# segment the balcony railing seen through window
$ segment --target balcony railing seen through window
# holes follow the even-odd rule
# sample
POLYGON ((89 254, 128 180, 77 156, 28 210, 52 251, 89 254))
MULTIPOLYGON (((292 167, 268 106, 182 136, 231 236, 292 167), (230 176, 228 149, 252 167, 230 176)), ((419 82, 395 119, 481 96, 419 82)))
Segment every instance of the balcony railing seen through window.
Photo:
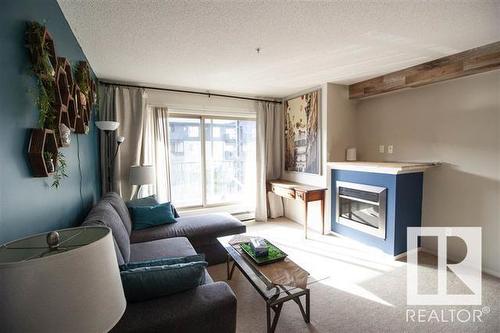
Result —
POLYGON ((203 117, 192 118, 178 117, 169 117, 169 137, 172 196, 173 203, 179 207, 208 206, 232 203, 243 203, 249 206, 253 206, 255 199, 255 186, 256 182, 255 167, 256 154, 255 147, 255 121, 246 119, 227 119, 203 117))

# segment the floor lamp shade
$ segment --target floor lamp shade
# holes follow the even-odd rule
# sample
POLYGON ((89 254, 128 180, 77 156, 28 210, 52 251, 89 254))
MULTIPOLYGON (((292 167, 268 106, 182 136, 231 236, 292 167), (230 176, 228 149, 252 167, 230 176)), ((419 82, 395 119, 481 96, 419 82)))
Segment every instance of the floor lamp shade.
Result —
POLYGON ((151 165, 145 165, 143 166, 134 166, 130 167, 129 181, 131 185, 144 185, 153 184, 155 179, 154 176, 154 167, 151 165))
POLYGON ((0 327, 6 332, 107 332, 115 325, 124 313, 126 305, 117 262, 111 230, 105 227, 82 227, 58 230, 59 244, 50 248, 47 234, 40 234, 6 244, 0 247, 0 327))
POLYGON ((101 130, 106 131, 114 131, 119 127, 120 123, 115 121, 96 121, 95 123, 97 127, 101 130))

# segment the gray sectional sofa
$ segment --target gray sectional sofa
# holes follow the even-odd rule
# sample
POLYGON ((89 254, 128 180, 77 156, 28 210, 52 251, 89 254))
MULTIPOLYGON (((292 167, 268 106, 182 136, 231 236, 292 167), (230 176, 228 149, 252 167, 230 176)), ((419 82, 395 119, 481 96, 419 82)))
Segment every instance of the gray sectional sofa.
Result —
MULTIPOLYGON (((208 263, 216 263, 226 259, 224 250, 219 247, 216 238, 221 236, 245 232, 246 228, 243 224, 229 215, 211 214, 177 218, 178 222, 171 225, 136 231, 132 230, 132 221, 124 201, 115 193, 107 193, 90 212, 82 225, 104 225, 110 227, 113 233, 118 264, 167 257, 189 256, 197 253, 205 253, 208 263)), ((236 331, 236 298, 229 286, 223 282, 214 282, 209 274, 205 271, 205 283, 191 290, 147 301, 127 304, 126 312, 111 332, 214 332, 228 333, 236 331)))

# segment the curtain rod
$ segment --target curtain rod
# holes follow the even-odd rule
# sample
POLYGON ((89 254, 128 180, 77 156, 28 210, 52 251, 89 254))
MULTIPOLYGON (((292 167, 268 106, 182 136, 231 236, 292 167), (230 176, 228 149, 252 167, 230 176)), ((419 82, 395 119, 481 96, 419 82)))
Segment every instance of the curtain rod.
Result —
POLYGON ((99 80, 99 83, 106 85, 115 85, 125 87, 137 88, 141 88, 153 90, 167 91, 171 92, 184 93, 201 95, 205 95, 209 97, 213 96, 218 97, 238 99, 245 100, 257 101, 268 102, 272 103, 281 104, 281 101, 268 100, 241 96, 238 96, 222 94, 195 91, 175 89, 144 86, 116 83, 105 81, 99 80))

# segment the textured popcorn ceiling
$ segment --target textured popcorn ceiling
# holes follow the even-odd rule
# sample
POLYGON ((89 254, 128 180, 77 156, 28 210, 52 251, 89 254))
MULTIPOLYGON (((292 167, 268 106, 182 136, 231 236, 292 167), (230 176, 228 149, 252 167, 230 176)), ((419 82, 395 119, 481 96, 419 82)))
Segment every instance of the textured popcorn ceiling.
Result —
POLYGON ((246 2, 198 1, 58 0, 64 14, 96 73, 99 78, 144 84, 280 97, 327 82, 347 84, 500 40, 500 1, 392 1, 378 2, 358 1, 322 2, 250 1, 246 2), (261 55, 255 52, 255 47, 262 47, 261 55))

